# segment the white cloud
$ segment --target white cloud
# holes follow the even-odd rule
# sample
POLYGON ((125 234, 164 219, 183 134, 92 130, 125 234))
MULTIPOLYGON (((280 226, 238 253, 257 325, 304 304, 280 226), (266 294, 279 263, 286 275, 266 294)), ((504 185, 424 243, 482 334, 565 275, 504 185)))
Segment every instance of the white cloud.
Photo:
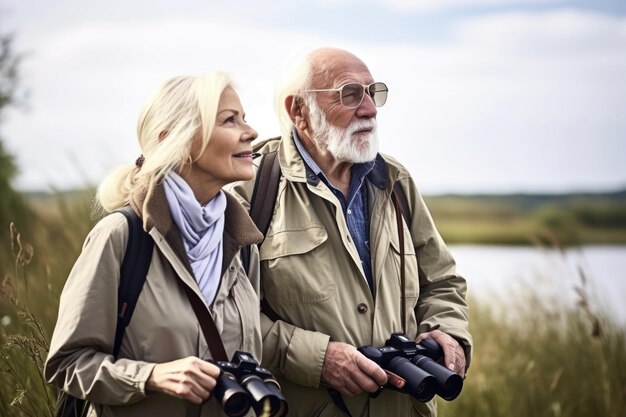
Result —
POLYGON ((558 0, 364 0, 318 0, 319 3, 330 5, 361 4, 366 3, 375 4, 395 11, 406 12, 427 12, 454 9, 468 9, 477 7, 492 6, 526 6, 534 4, 553 3, 558 0))

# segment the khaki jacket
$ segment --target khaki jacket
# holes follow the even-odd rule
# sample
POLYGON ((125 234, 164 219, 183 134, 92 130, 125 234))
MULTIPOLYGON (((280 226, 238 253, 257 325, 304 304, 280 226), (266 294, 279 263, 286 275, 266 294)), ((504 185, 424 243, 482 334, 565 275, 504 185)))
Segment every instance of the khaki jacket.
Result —
MULTIPOLYGON (((182 285, 188 285, 204 300, 193 275, 178 229, 172 221, 162 185, 156 185, 145 200, 132 204, 155 243, 147 278, 122 341, 118 360, 112 357, 117 315, 117 294, 121 263, 126 249, 128 234, 127 220, 120 212, 104 217, 87 236, 82 251, 67 280, 60 299, 59 314, 45 367, 45 376, 48 381, 77 397, 87 398, 96 404, 95 413, 100 416, 208 416, 225 415, 213 397, 201 407, 168 395, 145 392, 145 384, 155 364, 192 356, 208 360, 212 355, 182 285)), ((261 358, 261 341, 258 306, 258 268, 252 268, 249 279, 245 274, 239 254, 240 246, 257 243, 262 237, 245 211, 233 196, 227 194, 223 248, 222 277, 215 300, 209 308, 229 356, 237 350, 250 352, 257 358, 261 358)), ((255 245, 251 257, 258 262, 255 245)))
MULTIPOLYGON (((407 170, 392 158, 378 156, 375 167, 367 177, 370 224, 370 245, 375 294, 368 287, 357 250, 352 241, 340 203, 323 181, 306 168, 292 138, 270 140, 260 144, 255 151, 264 153, 277 149, 282 173, 274 214, 264 241, 260 247, 262 294, 281 320, 273 321, 262 313, 261 320, 263 336, 263 365, 278 374, 290 407, 290 416, 344 416, 329 397, 326 387, 320 385, 320 376, 327 345, 330 340, 348 343, 357 347, 365 345, 383 346, 392 332, 402 331, 401 314, 406 316, 406 332, 411 338, 430 330, 439 329, 455 337, 465 348, 468 364, 471 357, 471 338, 468 328, 468 309, 465 301, 466 281, 456 274, 454 261, 437 231, 430 215, 407 170), (406 281, 406 310, 401 313, 400 254, 396 215, 390 195, 395 181, 400 182, 405 192, 412 215, 412 223, 404 226, 406 281)), ((370 399, 366 394, 344 398, 353 416, 407 416, 432 415, 436 413, 434 401, 425 404, 412 400, 408 395, 386 390, 376 399, 370 399)), ((233 190, 248 208, 254 183, 237 183, 233 190)))

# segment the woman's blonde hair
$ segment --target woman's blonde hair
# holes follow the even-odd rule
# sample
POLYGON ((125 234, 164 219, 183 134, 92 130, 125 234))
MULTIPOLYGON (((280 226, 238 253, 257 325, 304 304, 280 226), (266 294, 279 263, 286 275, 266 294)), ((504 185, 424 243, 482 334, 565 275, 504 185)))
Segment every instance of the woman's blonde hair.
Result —
POLYGON ((179 172, 183 166, 191 161, 191 149, 196 137, 201 139, 201 154, 207 146, 213 129, 221 95, 227 87, 234 88, 234 80, 230 75, 222 72, 215 72, 206 75, 194 76, 182 76, 171 78, 160 85, 147 102, 140 114, 137 129, 137 134, 144 161, 139 168, 136 164, 121 166, 112 171, 98 187, 96 201, 104 211, 111 212, 129 203, 133 198, 146 192, 151 186, 159 181, 171 170, 179 172))

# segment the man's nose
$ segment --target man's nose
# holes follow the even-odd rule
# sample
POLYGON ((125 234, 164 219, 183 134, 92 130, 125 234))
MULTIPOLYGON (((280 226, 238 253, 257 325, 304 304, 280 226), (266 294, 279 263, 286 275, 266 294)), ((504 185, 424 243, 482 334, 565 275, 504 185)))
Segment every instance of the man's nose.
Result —
POLYGON ((377 113, 377 109, 374 103, 372 98, 369 94, 365 94, 363 100, 356 110, 356 115, 359 117, 363 117, 372 118, 376 117, 377 113))

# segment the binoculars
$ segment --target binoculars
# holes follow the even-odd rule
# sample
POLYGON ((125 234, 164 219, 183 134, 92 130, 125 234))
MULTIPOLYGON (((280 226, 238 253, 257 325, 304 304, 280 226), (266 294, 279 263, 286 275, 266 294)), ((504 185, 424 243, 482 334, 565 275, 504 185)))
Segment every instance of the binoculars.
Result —
MULTIPOLYGON (((463 384, 463 378, 436 362, 443 357, 443 352, 440 346, 432 339, 425 339, 419 345, 402 333, 393 333, 385 343, 384 347, 365 346, 358 348, 359 352, 386 370, 404 379, 402 389, 389 384, 381 388, 388 388, 407 393, 419 401, 424 402, 430 401, 436 394, 448 401, 455 399, 461 392, 463 384)), ((380 390, 371 396, 376 397, 380 392, 380 390)))
POLYGON ((281 417, 287 415, 288 409, 287 403, 281 391, 280 385, 268 370, 259 366, 258 362, 249 353, 236 351, 231 362, 223 361, 217 361, 213 362, 223 371, 217 381, 213 394, 227 415, 231 417, 239 417, 245 415, 252 407, 257 415, 281 417))

